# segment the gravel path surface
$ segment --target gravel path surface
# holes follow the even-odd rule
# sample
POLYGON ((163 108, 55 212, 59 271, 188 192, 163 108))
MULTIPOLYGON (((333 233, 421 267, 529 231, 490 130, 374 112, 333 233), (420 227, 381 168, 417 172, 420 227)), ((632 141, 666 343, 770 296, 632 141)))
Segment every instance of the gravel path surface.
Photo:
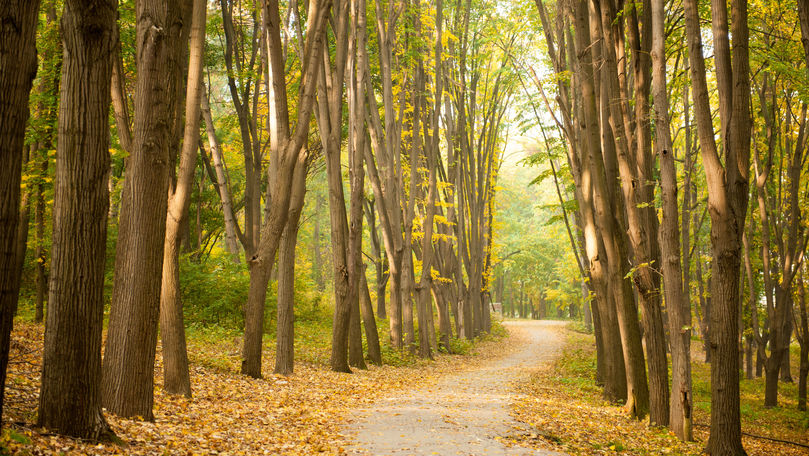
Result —
POLYGON ((516 424, 508 413, 508 404, 519 394, 512 390, 512 382, 527 379, 531 371, 559 355, 563 342, 560 331, 564 322, 523 320, 504 322, 511 334, 510 338, 521 344, 517 349, 489 364, 442 378, 436 384, 419 390, 403 391, 398 395, 381 399, 368 408, 358 410, 347 430, 348 434, 353 435, 354 446, 348 448, 349 454, 377 455, 556 455, 561 453, 533 450, 517 446, 508 447, 498 439, 512 433, 516 424))

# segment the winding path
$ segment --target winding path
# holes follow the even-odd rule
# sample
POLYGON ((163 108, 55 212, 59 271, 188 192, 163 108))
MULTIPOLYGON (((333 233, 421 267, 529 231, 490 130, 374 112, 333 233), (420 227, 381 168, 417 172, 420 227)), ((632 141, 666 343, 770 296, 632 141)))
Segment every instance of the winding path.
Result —
POLYGON ((508 404, 519 394, 512 390, 512 383, 527 378, 531 370, 557 356, 563 344, 559 331, 563 322, 525 320, 504 322, 514 338, 521 339, 521 347, 488 365, 445 377, 435 385, 415 391, 404 391, 399 395, 381 399, 370 407, 358 411, 347 432, 354 435, 355 446, 348 448, 349 454, 378 455, 556 455, 561 453, 534 450, 516 446, 508 447, 497 438, 508 435, 516 424, 508 414, 508 404))

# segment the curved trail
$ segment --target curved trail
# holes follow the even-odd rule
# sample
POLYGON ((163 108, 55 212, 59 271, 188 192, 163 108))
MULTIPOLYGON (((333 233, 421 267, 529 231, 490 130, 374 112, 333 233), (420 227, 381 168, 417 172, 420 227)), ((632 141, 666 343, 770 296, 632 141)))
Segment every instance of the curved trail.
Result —
POLYGON ((516 424, 508 414, 508 405, 518 393, 512 391, 512 382, 527 379, 531 370, 556 357, 560 352, 563 342, 559 332, 563 322, 525 320, 504 322, 510 332, 524 341, 520 348, 488 365, 442 378, 437 384, 416 391, 404 391, 397 395, 380 400, 368 408, 359 410, 347 431, 354 435, 355 446, 348 448, 349 454, 377 455, 403 455, 407 454, 430 455, 557 455, 561 453, 533 450, 517 446, 507 447, 497 437, 507 436, 516 424))

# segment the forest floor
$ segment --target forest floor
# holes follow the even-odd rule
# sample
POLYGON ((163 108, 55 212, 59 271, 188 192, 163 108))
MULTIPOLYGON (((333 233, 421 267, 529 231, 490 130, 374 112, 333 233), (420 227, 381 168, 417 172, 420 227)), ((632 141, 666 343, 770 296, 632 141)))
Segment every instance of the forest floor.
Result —
MULTIPOLYGON (((694 401, 694 442, 681 442, 666 428, 649 426, 648 418, 640 421, 629 418, 619 404, 612 404, 603 399, 600 387, 595 384, 595 350, 593 336, 568 330, 562 355, 548 368, 535 371, 530 379, 516 387, 522 392, 512 404, 511 411, 514 418, 525 424, 528 430, 511 436, 513 440, 523 445, 554 449, 574 455, 658 455, 662 454, 683 455, 700 455, 708 441, 710 417, 710 365, 703 362, 702 343, 692 340, 692 370, 694 401)), ((741 379, 741 414, 744 446, 750 456, 796 456, 809 454, 809 413, 797 410, 797 385, 789 383, 779 383, 779 407, 769 409, 763 408, 764 382, 763 378, 741 379), (778 443, 767 438, 795 442, 796 444, 778 443)), ((797 353, 793 353, 793 366, 797 366, 797 353)))
POLYGON ((370 366, 368 370, 355 369, 353 374, 334 373, 328 369, 330 328, 328 317, 313 322, 296 322, 296 372, 288 377, 271 374, 274 363, 274 339, 265 336, 263 379, 250 379, 239 374, 241 338, 226 332, 189 329, 188 340, 193 398, 166 395, 162 388, 162 361, 159 344, 155 377, 155 422, 132 420, 105 415, 113 430, 126 446, 83 441, 52 434, 35 426, 42 354, 43 325, 17 318, 13 331, 0 452, 23 455, 178 455, 345 454, 350 441, 344 434, 344 427, 354 409, 366 407, 376 400, 415 388, 427 388, 448 375, 485 366, 513 348, 514 339, 503 340, 503 332, 498 336, 488 336, 472 346, 458 341, 462 355, 438 355, 435 361, 424 361, 396 351, 383 351, 384 362, 396 365, 370 366))
MULTIPOLYGON (((472 346, 459 342, 463 355, 438 355, 435 361, 422 361, 396 351, 382 350, 386 364, 344 375, 328 371, 330 328, 325 317, 313 323, 302 320, 296 323, 296 373, 288 377, 273 375, 274 339, 266 337, 263 379, 250 379, 239 375, 241 338, 231 333, 190 328, 188 336, 193 398, 168 396, 162 389, 162 363, 159 347, 155 376, 155 422, 125 419, 108 414, 107 419, 125 446, 87 442, 55 435, 35 426, 44 326, 18 319, 13 333, 0 453, 27 455, 137 455, 386 454, 398 450, 406 454, 552 454, 548 450, 572 455, 619 454, 626 455, 699 454, 707 442, 710 407, 710 366, 701 362, 700 343, 693 342, 695 442, 681 443, 667 430, 628 418, 621 407, 604 401, 594 380, 595 362, 593 336, 564 329, 560 323, 515 321, 507 323, 509 337, 488 337, 472 346), (397 428, 380 436, 378 426, 397 428), (444 441, 435 447, 436 437, 444 441), (420 446, 412 444, 417 435, 420 446)), ((763 409, 763 378, 741 381, 742 429, 747 433, 809 445, 809 414, 795 410, 796 385, 781 384, 778 409, 763 409)), ((745 435, 744 445, 750 455, 806 455, 809 449, 745 435)))
POLYGON ((497 349, 503 356, 488 363, 444 377, 439 382, 416 389, 409 389, 387 396, 356 412, 354 422, 347 428, 356 443, 349 449, 349 453, 380 455, 402 454, 469 455, 549 455, 558 453, 514 445, 503 437, 514 432, 517 424, 508 414, 508 404, 515 400, 514 383, 527 381, 531 372, 558 356, 564 343, 563 322, 522 320, 505 322, 510 337, 497 349))

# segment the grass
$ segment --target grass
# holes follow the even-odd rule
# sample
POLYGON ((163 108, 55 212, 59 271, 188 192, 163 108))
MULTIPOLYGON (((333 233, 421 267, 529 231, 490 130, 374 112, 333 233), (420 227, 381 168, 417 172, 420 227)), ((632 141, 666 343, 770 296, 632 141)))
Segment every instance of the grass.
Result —
MULTIPOLYGON (((594 381, 596 366, 594 342, 593 336, 572 331, 566 333, 566 345, 561 356, 551 368, 536 373, 522 388, 526 395, 511 406, 515 418, 534 429, 527 435, 546 436, 540 439, 517 436, 516 440, 523 445, 539 447, 550 447, 573 454, 618 454, 645 455, 668 454, 701 454, 708 439, 708 429, 702 426, 694 426, 695 442, 680 442, 668 429, 648 426, 648 418, 640 421, 629 418, 618 404, 611 404, 603 399, 601 389, 594 381)), ((797 387, 793 384, 779 383, 779 407, 770 409, 763 407, 764 378, 741 379, 740 390, 742 428, 746 433, 809 444, 809 414, 797 410, 797 387)), ((694 422, 699 425, 707 425, 710 421, 710 365, 703 363, 702 344, 695 341, 692 345, 692 371, 694 390, 694 422)), ((749 455, 806 455, 806 448, 776 443, 745 435, 743 443, 749 455)), ((797 351, 793 351, 793 366, 797 366, 797 351)))

